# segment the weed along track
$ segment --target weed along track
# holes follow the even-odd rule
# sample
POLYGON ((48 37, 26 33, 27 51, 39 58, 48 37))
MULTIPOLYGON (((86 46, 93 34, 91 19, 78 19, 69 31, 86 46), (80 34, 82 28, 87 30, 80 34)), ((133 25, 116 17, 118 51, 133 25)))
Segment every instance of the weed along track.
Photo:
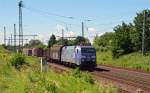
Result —
MULTIPOLYGON (((149 73, 145 73, 133 71, 121 69, 115 68, 104 66, 99 66, 92 71, 89 72, 92 74, 93 79, 99 82, 100 80, 100 82, 110 84, 110 82, 113 86, 118 88, 119 90, 119 92, 124 93, 134 93, 139 90, 140 90, 144 91, 142 93, 150 93, 150 75, 149 73)), ((66 72, 72 71, 71 70, 71 68, 63 66, 64 65, 61 65, 53 63, 49 63, 49 66, 53 69, 59 73, 66 72)), ((140 93, 142 92, 138 92, 140 93)))

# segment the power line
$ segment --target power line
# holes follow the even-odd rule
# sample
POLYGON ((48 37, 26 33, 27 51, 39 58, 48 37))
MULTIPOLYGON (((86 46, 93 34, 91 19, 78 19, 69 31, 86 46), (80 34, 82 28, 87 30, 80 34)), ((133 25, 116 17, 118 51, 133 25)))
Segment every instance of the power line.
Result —
MULTIPOLYGON (((66 16, 62 15, 49 12, 48 12, 41 10, 29 7, 26 7, 24 6, 22 7, 32 12, 35 12, 45 16, 54 16, 63 18, 75 20, 79 20, 83 22, 83 20, 82 19, 74 18, 76 17, 66 16)), ((103 25, 109 25, 120 22, 124 22, 122 21, 114 21, 116 22, 112 22, 104 24, 99 24, 96 26, 103 25)), ((67 22, 61 21, 56 19, 52 19, 59 22, 60 22, 64 24, 68 24, 67 22)), ((82 22, 82 36, 84 36, 84 28, 83 30, 84 25, 82 22)), ((78 26, 79 28, 79 25, 74 24, 70 24, 71 25, 78 26)), ((68 30, 68 28, 66 25, 66 30, 68 30)), ((89 18, 88 19, 89 21, 89 18)), ((128 19, 128 21, 129 21, 129 20, 128 19)))
MULTIPOLYGON (((23 7, 26 9, 30 11, 31 12, 37 13, 45 17, 48 16, 48 17, 51 16, 55 16, 64 18, 69 19, 75 19, 72 17, 68 17, 60 15, 54 15, 50 13, 40 10, 29 8, 23 7)), ((55 19, 51 19, 61 23, 66 24, 77 26, 80 26, 76 24, 71 24, 67 22, 55 19)))
POLYGON ((66 16, 57 14, 44 11, 38 9, 26 7, 22 7, 28 10, 40 13, 52 16, 55 16, 69 19, 74 19, 74 18, 70 16, 66 16))
MULTIPOLYGON (((83 21, 83 19, 75 18, 76 17, 66 16, 62 15, 49 12, 44 11, 42 10, 29 7, 24 7, 26 6, 22 7, 32 12, 35 12, 45 16, 45 15, 52 16, 60 17, 68 19, 76 20, 81 21, 83 21)), ((98 24, 95 26, 102 25, 109 25, 120 22, 124 22, 122 21, 114 21, 116 22, 112 22, 104 24, 98 24)), ((61 22, 61 23, 65 24, 69 24, 69 23, 55 19, 55 21, 61 22)), ((80 25, 75 24, 71 24, 71 25, 78 26, 80 25)), ((90 19, 92 18, 87 18, 90 19)), ((92 19, 94 19, 93 17, 92 19)), ((128 19, 127 21, 129 21, 128 19)), ((53 18, 53 20, 54 20, 54 19, 53 18)))
POLYGON ((122 22, 127 21, 133 21, 131 20, 120 20, 122 21, 118 20, 120 21, 109 22, 107 23, 97 24, 93 26, 99 26, 102 25, 100 26, 105 25, 111 25, 122 22))

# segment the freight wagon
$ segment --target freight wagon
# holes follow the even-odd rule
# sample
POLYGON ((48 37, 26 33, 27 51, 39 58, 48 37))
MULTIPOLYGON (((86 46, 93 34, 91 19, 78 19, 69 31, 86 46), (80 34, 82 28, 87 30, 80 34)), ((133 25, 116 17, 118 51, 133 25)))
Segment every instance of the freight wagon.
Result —
POLYGON ((43 49, 39 48, 23 48, 23 51, 22 51, 24 55, 31 56, 43 57, 44 52, 43 49))
POLYGON ((44 53, 43 49, 41 48, 33 48, 32 51, 32 56, 42 57, 44 53))
POLYGON ((23 48, 22 52, 23 52, 24 55, 28 56, 32 56, 32 48, 23 48))
POLYGON ((63 46, 61 45, 53 45, 50 49, 50 60, 54 62, 60 62, 61 60, 61 50, 63 46))
POLYGON ((43 53, 43 57, 48 61, 50 61, 50 48, 46 48, 48 49, 42 51, 45 53, 43 53))

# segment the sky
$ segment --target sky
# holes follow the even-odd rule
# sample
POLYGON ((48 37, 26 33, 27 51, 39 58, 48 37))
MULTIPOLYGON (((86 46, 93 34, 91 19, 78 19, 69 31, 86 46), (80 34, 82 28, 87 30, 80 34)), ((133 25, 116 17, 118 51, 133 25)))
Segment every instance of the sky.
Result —
MULTIPOLYGON (((62 29, 64 29, 64 32, 65 36, 77 36, 81 35, 81 22, 84 22, 85 26, 85 37, 89 38, 91 42, 96 35, 96 34, 101 35, 106 32, 110 32, 114 30, 112 29, 123 21, 127 23, 132 22, 137 13, 140 12, 145 9, 150 9, 150 0, 23 0, 23 5, 24 5, 22 9, 23 13, 23 33, 27 35, 35 34, 39 35, 35 38, 42 40, 41 41, 46 43, 48 40, 51 34, 55 34, 57 36, 61 36, 62 29), (89 20, 91 21, 86 21, 89 20)), ((18 31, 18 15, 18 4, 19 0, 0 0, 0 43, 3 43, 3 28, 5 25, 7 33, 7 38, 9 38, 11 33, 13 34, 13 24, 17 24, 17 33, 18 31)), ((33 37, 23 37, 29 39, 33 39, 33 37)))

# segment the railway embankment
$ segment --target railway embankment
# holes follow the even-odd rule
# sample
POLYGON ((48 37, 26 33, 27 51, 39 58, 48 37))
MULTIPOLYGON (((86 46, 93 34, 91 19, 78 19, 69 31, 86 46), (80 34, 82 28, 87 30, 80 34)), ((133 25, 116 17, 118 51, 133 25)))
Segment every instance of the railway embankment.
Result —
POLYGON ((145 55, 147 56, 141 56, 143 55, 139 52, 136 52, 124 55, 121 56, 117 58, 113 58, 112 55, 111 51, 103 52, 97 51, 97 64, 102 65, 121 68, 126 68, 126 69, 138 71, 150 73, 150 54, 145 55))
POLYGON ((40 67, 40 59, 36 57, 25 57, 25 62, 27 63, 23 65, 19 70, 9 64, 9 61, 12 56, 12 53, 8 51, 6 52, 0 52, 0 92, 3 93, 77 93, 107 93, 117 93, 117 91, 116 89, 111 87, 112 86, 104 87, 103 88, 103 84, 97 84, 89 82, 90 79, 88 74, 86 74, 82 76, 78 75, 78 73, 70 74, 67 73, 62 75, 57 73, 52 70, 48 70, 47 72, 42 72, 41 74, 40 67))

